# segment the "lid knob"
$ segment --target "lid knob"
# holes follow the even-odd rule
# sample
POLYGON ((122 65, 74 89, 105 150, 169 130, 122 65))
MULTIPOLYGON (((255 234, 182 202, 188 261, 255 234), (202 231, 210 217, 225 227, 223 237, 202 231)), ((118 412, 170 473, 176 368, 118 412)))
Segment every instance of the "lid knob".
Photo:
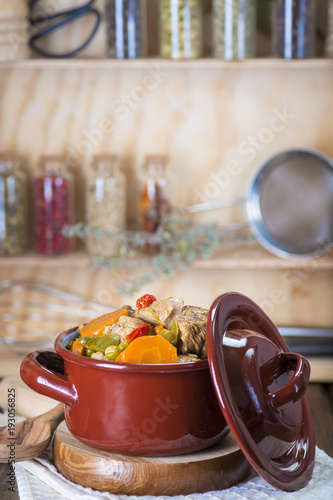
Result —
POLYGON ((283 386, 274 393, 269 393, 267 397, 273 407, 279 412, 287 408, 303 397, 306 391, 310 375, 310 364, 304 357, 295 353, 283 352, 261 367, 260 372, 261 379, 264 381, 263 386, 269 386, 269 379, 276 377, 279 370, 283 373, 287 371, 294 371, 292 378, 283 386))

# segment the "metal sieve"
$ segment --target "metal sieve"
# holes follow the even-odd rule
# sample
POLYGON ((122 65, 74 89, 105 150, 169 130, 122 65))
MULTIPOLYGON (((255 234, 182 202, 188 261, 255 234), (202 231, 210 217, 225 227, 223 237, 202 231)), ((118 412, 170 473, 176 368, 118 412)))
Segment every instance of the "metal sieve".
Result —
POLYGON ((248 224, 253 234, 261 245, 273 253, 281 257, 313 257, 321 255, 333 247, 333 162, 331 158, 317 151, 309 149, 294 149, 281 152, 268 159, 261 167, 251 182, 246 199, 220 200, 220 201, 189 206, 184 209, 184 213, 192 213, 239 204, 245 203, 248 224))

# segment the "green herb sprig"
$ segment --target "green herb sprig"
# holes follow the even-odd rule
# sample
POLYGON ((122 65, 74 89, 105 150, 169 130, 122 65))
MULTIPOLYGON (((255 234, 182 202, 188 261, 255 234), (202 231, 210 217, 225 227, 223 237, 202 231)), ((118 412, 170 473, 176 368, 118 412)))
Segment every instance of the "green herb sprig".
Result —
POLYGON ((127 230, 106 232, 95 226, 88 226, 81 223, 66 228, 63 233, 70 238, 76 237, 84 239, 91 233, 97 238, 104 238, 116 239, 119 246, 119 256, 115 258, 102 254, 90 257, 93 265, 115 269, 125 269, 129 271, 131 276, 118 283, 117 293, 123 295, 131 295, 135 293, 144 285, 158 279, 171 279, 180 271, 190 266, 198 259, 210 259, 217 250, 229 243, 235 244, 250 245, 254 242, 253 236, 247 232, 231 231, 221 228, 215 223, 199 224, 188 219, 173 215, 168 215, 163 217, 162 221, 155 233, 147 233, 140 231, 131 231, 127 230))

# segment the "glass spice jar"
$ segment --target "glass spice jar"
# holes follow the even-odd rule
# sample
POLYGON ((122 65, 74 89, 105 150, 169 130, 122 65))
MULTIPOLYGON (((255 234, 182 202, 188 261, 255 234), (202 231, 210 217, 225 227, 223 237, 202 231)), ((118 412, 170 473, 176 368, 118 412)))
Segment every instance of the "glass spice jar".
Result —
POLYGON ((168 192, 168 181, 166 171, 166 157, 161 155, 152 155, 146 157, 144 164, 144 171, 143 186, 140 194, 139 205, 139 219, 140 225, 143 231, 151 233, 156 231, 160 223, 163 216, 171 211, 170 196, 168 192))
POLYGON ((67 237, 63 236, 62 231, 65 227, 73 222, 73 217, 74 203, 73 196, 74 192, 73 177, 65 163, 64 157, 50 156, 41 157, 40 166, 40 172, 34 180, 33 188, 34 200, 34 222, 35 250, 40 253, 50 255, 68 253, 71 249, 71 242, 67 237))
POLYGON ((328 0, 327 11, 327 32, 325 46, 325 53, 326 57, 333 58, 333 0, 328 0))
POLYGON ((100 155, 95 157, 86 177, 85 189, 86 211, 86 221, 88 225, 93 227, 97 232, 92 234, 88 234, 87 241, 87 249, 91 256, 115 257, 119 255, 120 247, 120 240, 117 240, 116 236, 110 237, 111 232, 126 229, 126 178, 124 174, 120 169, 120 164, 118 158, 112 155, 100 155))
POLYGON ((254 57, 256 52, 256 0, 214 0, 213 5, 213 37, 214 57, 228 60, 242 60, 246 58, 254 57))
POLYGON ((202 52, 202 21, 201 4, 200 0, 160 0, 160 52, 162 57, 172 59, 190 59, 200 57, 202 52))
POLYGON ((0 255, 6 255, 13 256, 22 254, 27 249, 27 178, 25 173, 20 167, 18 159, 14 155, 8 154, 1 154, 0 157, 0 255))
POLYGON ((274 55, 287 59, 310 58, 315 56, 315 29, 316 25, 315 18, 315 14, 316 0, 275 0, 274 17, 275 21, 273 29, 273 33, 274 55))
POLYGON ((145 0, 105 0, 105 10, 107 37, 107 44, 108 56, 111 58, 123 59, 128 58, 132 59, 145 56, 146 50, 146 9, 145 0))
POLYGON ((256 6, 257 14, 257 27, 258 31, 267 35, 271 36, 272 30, 273 12, 274 0, 257 0, 257 8, 256 6))

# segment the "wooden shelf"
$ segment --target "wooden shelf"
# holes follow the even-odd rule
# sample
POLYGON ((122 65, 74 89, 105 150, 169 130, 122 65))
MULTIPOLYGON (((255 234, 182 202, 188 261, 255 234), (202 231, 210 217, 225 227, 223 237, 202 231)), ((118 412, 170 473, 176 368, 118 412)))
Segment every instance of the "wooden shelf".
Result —
MULTIPOLYGON (((329 252, 320 258, 302 259, 284 259, 273 255, 256 244, 255 246, 240 248, 231 248, 217 254, 214 258, 197 260, 192 267, 195 269, 208 269, 239 270, 264 269, 268 270, 283 269, 301 269, 314 271, 317 270, 333 270, 333 252, 329 252)), ((0 257, 0 267, 21 266, 39 266, 52 268, 61 266, 66 267, 89 267, 91 264, 90 257, 83 251, 81 252, 73 252, 69 254, 56 256, 48 256, 38 255, 32 252, 26 254, 18 257, 0 257)))
POLYGON ((194 60, 168 60, 154 57, 149 58, 125 60, 107 59, 89 59, 79 58, 57 59, 48 59, 34 58, 16 61, 0 62, 0 68, 5 69, 67 69, 145 69, 150 66, 158 65, 163 68, 168 69, 213 69, 217 70, 238 69, 311 69, 333 69, 333 59, 323 58, 296 60, 287 60, 276 58, 257 58, 240 61, 227 61, 211 58, 202 58, 194 60))
POLYGON ((322 256, 317 258, 304 259, 300 258, 288 259, 281 258, 274 255, 267 251, 259 245, 254 245, 249 247, 228 249, 222 252, 210 259, 200 260, 195 263, 195 268, 206 269, 269 269, 303 269, 314 270, 333 270, 333 252, 329 252, 322 256))
POLYGON ((84 252, 72 252, 68 254, 49 256, 37 254, 32 251, 21 256, 14 257, 8 256, 4 256, 0 258, 0 267, 20 266, 33 267, 31 266, 40 267, 45 267, 50 268, 62 266, 63 267, 86 267, 90 265, 90 257, 84 252))

